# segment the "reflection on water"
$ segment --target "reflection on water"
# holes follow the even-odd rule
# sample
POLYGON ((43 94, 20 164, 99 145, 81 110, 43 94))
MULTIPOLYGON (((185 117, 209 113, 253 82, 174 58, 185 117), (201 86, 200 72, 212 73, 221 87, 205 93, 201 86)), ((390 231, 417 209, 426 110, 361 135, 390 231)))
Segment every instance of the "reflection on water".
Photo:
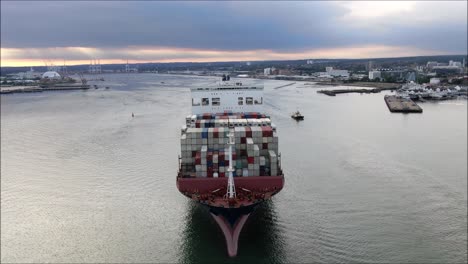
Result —
POLYGON ((230 258, 227 256, 225 240, 219 228, 210 215, 208 208, 192 201, 187 203, 187 213, 185 217, 185 222, 182 239, 181 253, 179 262, 184 263, 202 262, 217 263, 223 262, 228 263, 281 263, 285 261, 284 243, 284 237, 277 223, 278 220, 273 202, 270 200, 259 205, 249 218, 242 231, 239 240, 239 247, 238 256, 234 258, 230 258))

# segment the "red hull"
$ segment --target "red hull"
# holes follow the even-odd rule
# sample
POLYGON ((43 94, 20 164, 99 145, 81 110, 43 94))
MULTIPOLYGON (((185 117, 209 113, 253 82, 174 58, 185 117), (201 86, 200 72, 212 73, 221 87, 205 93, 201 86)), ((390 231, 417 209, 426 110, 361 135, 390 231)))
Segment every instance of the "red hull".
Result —
POLYGON ((214 207, 227 208, 238 208, 250 206, 268 199, 280 191, 284 185, 284 176, 263 176, 241 177, 236 177, 234 178, 237 197, 233 199, 225 199, 224 195, 226 195, 228 178, 187 178, 177 177, 177 186, 180 192, 190 198, 203 204, 214 207))

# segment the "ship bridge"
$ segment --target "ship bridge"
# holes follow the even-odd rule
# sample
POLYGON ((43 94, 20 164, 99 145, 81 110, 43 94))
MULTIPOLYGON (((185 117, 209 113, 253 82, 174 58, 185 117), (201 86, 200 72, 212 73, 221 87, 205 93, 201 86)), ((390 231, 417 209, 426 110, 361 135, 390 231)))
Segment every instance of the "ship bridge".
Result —
POLYGON ((220 82, 217 86, 201 88, 191 88, 192 104, 192 113, 197 115, 205 113, 242 112, 263 112, 263 86, 257 85, 244 85, 240 82, 220 82))

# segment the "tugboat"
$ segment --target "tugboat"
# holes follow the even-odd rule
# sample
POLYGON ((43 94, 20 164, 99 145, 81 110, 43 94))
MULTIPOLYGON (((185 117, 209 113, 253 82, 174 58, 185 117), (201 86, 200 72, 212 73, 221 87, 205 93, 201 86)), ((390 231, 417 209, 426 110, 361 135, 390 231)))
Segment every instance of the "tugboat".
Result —
POLYGON ((304 120, 304 116, 298 111, 294 112, 291 116, 291 118, 295 119, 296 121, 303 120, 304 120))

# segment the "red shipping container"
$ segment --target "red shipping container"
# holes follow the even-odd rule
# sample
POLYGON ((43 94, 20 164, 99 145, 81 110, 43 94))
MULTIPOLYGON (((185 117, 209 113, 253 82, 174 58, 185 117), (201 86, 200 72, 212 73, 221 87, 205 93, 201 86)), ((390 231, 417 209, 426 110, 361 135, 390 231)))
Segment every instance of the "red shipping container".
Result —
POLYGON ((192 158, 196 157, 197 153, 197 151, 192 151, 192 158))
POLYGON ((229 166, 229 160, 226 160, 228 161, 224 161, 226 162, 224 163, 226 168, 230 167, 229 166))
POLYGON ((273 131, 272 133, 272 128, 270 127, 262 127, 262 136, 265 137, 272 137, 273 131))
POLYGON ((225 173, 221 172, 220 174, 219 172, 219 177, 225 177, 225 173))
POLYGON ((245 127, 245 131, 247 139, 248 138, 252 138, 252 132, 250 127, 245 127))
POLYGON ((240 138, 241 144, 246 144, 246 137, 242 137, 240 138))
POLYGON ((234 160, 236 160, 237 154, 234 152, 233 151, 232 158, 234 160))
POLYGON ((247 157, 248 163, 249 164, 254 164, 254 157, 247 157))
POLYGON ((218 138, 219 136, 219 129, 218 128, 214 128, 213 131, 213 138, 218 138))

